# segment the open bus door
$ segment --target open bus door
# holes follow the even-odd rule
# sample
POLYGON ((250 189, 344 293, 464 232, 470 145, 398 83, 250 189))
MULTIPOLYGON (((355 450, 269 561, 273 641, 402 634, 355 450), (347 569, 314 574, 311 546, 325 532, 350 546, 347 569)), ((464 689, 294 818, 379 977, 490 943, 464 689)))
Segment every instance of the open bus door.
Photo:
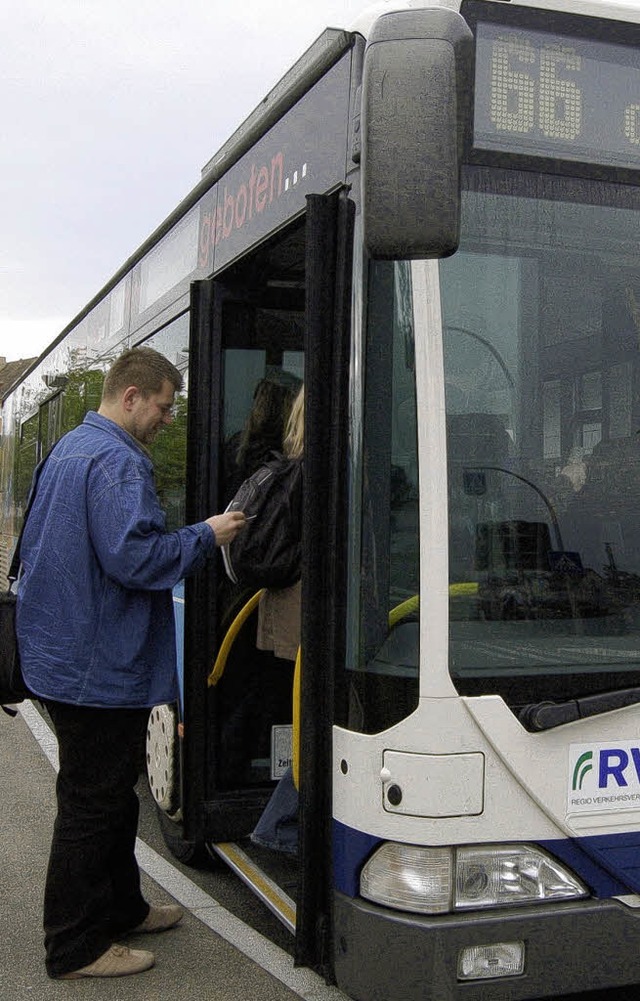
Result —
POLYGON ((297 857, 255 848, 248 839, 275 787, 278 764, 272 754, 273 726, 281 739, 292 722, 294 665, 256 648, 257 596, 241 591, 226 578, 221 559, 185 583, 183 726, 175 778, 181 785, 180 809, 160 814, 167 844, 183 860, 194 860, 203 849, 224 858, 296 935, 296 961, 330 973, 331 961, 325 953, 331 897, 331 730, 335 711, 334 675, 344 646, 345 546, 351 282, 354 207, 345 190, 326 196, 308 196, 306 216, 217 278, 198 282, 192 287, 189 381, 187 520, 192 523, 226 506, 232 492, 233 452, 250 410, 256 386, 265 378, 291 387, 292 395, 305 380, 305 423, 302 604, 300 694, 295 713, 299 735, 295 771, 300 787, 299 847, 297 857))

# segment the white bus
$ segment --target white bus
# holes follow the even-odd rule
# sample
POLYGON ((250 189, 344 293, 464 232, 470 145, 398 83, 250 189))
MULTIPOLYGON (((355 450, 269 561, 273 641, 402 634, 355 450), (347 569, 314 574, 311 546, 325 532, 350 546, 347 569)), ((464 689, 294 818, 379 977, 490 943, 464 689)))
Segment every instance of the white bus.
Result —
POLYGON ((301 654, 296 667, 255 649, 257 597, 232 586, 219 563, 176 592, 181 704, 154 709, 149 732, 149 776, 166 840, 178 856, 194 863, 205 853, 234 867, 290 929, 296 962, 317 969, 356 1001, 431 1001, 540 998, 640 983, 640 259, 640 7, 599 2, 463 0, 440 5, 379 3, 349 30, 328 29, 206 166, 196 188, 2 400, 2 549, 10 555, 34 464, 53 442, 98 402, 103 371, 120 349, 144 343, 165 352, 188 376, 175 424, 155 446, 158 481, 170 525, 196 520, 225 504, 231 488, 227 451, 244 427, 260 380, 306 388, 301 654), (248 839, 289 757, 286 735, 293 720, 293 767, 300 794, 297 856, 259 850, 248 839))

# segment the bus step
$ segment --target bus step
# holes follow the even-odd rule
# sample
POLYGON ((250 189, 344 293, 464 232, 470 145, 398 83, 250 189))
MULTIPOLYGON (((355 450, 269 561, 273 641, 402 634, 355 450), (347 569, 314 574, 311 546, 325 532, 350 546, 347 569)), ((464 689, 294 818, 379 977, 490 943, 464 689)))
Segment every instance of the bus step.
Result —
POLYGON ((296 902, 284 892, 280 886, 241 848, 237 844, 230 842, 223 843, 212 843, 208 845, 209 849, 214 852, 235 872, 252 891, 272 912, 285 926, 291 933, 295 933, 296 915, 296 902))

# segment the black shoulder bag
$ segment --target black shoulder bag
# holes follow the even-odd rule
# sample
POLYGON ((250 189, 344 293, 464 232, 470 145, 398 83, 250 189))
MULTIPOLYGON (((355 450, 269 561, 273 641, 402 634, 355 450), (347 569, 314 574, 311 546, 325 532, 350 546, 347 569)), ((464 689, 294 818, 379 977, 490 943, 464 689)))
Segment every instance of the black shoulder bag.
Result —
POLYGON ((0 706, 8 715, 16 716, 16 710, 9 707, 32 696, 24 681, 20 664, 15 625, 16 609, 16 595, 10 588, 16 579, 19 568, 19 555, 16 560, 20 544, 19 540, 8 575, 9 589, 0 593, 0 706))
POLYGON ((32 506, 39 477, 47 457, 39 463, 36 468, 21 529, 7 576, 9 583, 8 591, 0 592, 0 708, 9 715, 16 716, 16 710, 10 707, 32 697, 31 693, 25 683, 21 667, 15 627, 16 609, 16 595, 11 587, 19 577, 21 544, 28 516, 32 506))

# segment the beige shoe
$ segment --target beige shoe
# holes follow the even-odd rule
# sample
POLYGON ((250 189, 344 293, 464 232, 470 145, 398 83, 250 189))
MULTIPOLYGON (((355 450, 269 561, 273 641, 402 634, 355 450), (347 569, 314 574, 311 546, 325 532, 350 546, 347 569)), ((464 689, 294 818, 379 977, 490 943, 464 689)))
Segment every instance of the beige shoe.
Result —
POLYGON ((172 928, 180 922, 184 915, 184 911, 182 907, 176 904, 167 904, 165 905, 151 905, 148 915, 140 924, 131 930, 131 934, 160 932, 172 928))
POLYGON ((55 979, 67 980, 85 978, 105 978, 131 975, 145 971, 152 967, 156 961, 153 953, 140 950, 133 950, 123 945, 114 944, 94 962, 73 972, 61 975, 55 979))

